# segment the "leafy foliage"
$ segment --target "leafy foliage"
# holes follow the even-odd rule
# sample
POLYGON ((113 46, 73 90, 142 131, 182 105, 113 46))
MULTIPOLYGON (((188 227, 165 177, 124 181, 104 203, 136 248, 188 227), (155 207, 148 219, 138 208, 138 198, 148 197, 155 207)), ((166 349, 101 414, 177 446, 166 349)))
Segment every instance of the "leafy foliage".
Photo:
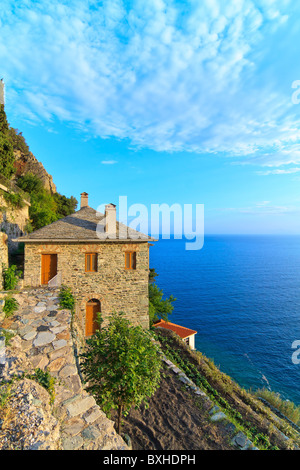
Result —
POLYGON ((69 198, 58 193, 52 194, 44 188, 41 180, 35 175, 30 172, 19 178, 17 182, 18 186, 24 191, 30 194, 31 201, 31 205, 29 209, 29 214, 31 221, 31 225, 30 230, 34 230, 38 229, 72 213, 75 211, 77 204, 77 200, 72 196, 69 198))
MULTIPOLYGON (((24 168, 26 165, 26 160, 15 161, 14 151, 19 150, 25 157, 30 154, 30 150, 22 133, 8 124, 6 115, 3 104, 0 108, 0 175, 11 181, 12 175, 16 175, 18 187, 30 195, 30 204, 29 213, 30 221, 27 227, 28 231, 32 231, 38 229, 72 213, 76 210, 77 200, 72 196, 69 198, 58 193, 53 194, 44 188, 43 182, 36 175, 29 173, 24 173, 24 168)), ((13 192, 5 196, 8 203, 14 207, 22 207, 22 196, 13 192)))
POLYGON ((5 316, 8 318, 9 317, 18 309, 19 305, 18 301, 14 298, 11 296, 6 296, 4 305, 3 310, 5 312, 5 316))
POLYGON ((43 387, 47 390, 50 396, 50 404, 53 404, 55 399, 55 388, 56 378, 52 377, 50 373, 47 369, 44 371, 39 368, 35 369, 35 373, 31 375, 27 375, 27 377, 37 382, 43 387))
POLYGON ((60 307, 63 308, 73 311, 75 306, 75 299, 70 288, 66 286, 61 286, 59 297, 60 307))
POLYGON ((19 193, 2 191, 3 198, 4 198, 7 204, 15 208, 20 208, 24 207, 24 203, 22 194, 19 193))
POLYGON ((166 321, 168 320, 168 315, 172 313, 174 307, 172 304, 176 299, 172 294, 169 298, 163 299, 163 291, 155 284, 154 280, 157 275, 154 269, 150 269, 149 278, 149 311, 150 323, 151 325, 160 318, 166 321))
POLYGON ((53 197, 56 204, 56 213, 58 217, 59 218, 63 218, 71 214, 76 210, 77 202, 76 198, 72 196, 69 199, 65 196, 58 193, 54 193, 53 197))
POLYGON ((98 404, 108 413, 112 409, 118 409, 118 418, 117 429, 120 434, 122 414, 128 412, 131 406, 139 407, 142 402, 147 403, 147 399, 151 397, 159 385, 161 363, 156 345, 153 342, 150 333, 139 326, 132 326, 122 313, 114 313, 111 317, 107 327, 102 327, 102 318, 99 319, 100 327, 92 337, 87 340, 87 350, 82 356, 82 369, 88 385, 87 390, 93 394, 98 404))
POLYGON ((24 137, 21 132, 14 128, 10 127, 9 127, 8 131, 11 143, 12 143, 14 150, 18 150, 22 152, 24 155, 28 155, 30 152, 29 147, 26 142, 24 137))
POLYGON ((3 263, 3 286, 4 290, 14 290, 16 287, 19 281, 20 275, 21 277, 21 272, 17 270, 17 266, 15 265, 11 265, 10 267, 6 267, 3 263))
POLYGON ((8 178, 11 178, 15 171, 14 164, 15 160, 13 150, 13 145, 10 138, 9 131, 9 127, 7 121, 6 115, 4 109, 4 105, 0 105, 0 174, 1 174, 8 178))

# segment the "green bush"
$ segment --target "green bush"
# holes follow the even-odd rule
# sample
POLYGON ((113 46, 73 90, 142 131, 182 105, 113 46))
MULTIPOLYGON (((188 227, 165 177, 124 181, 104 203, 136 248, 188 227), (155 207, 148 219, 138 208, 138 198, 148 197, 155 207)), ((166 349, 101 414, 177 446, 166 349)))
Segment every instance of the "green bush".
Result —
POLYGON ((24 201, 23 200, 22 194, 12 192, 10 193, 3 191, 2 194, 7 204, 14 208, 18 208, 20 209, 24 207, 25 205, 24 201))
POLYGON ((44 188, 42 181, 36 176, 36 175, 28 173, 18 178, 17 186, 30 195, 30 204, 29 211, 31 230, 28 231, 36 230, 54 222, 59 219, 71 214, 76 210, 77 200, 72 196, 69 198, 58 193, 53 194, 44 188))
POLYGON ((6 267, 3 263, 3 273, 2 271, 3 279, 3 286, 4 290, 14 290, 16 287, 18 283, 21 276, 21 272, 17 270, 17 266, 13 265, 9 266, 11 267, 6 267))
POLYGON ((122 416, 134 405, 137 409, 142 402, 147 405, 148 400, 159 386, 160 378, 161 361, 157 346, 153 343, 151 335, 140 326, 132 326, 123 313, 113 313, 107 327, 101 325, 94 335, 87 339, 87 347, 82 357, 81 365, 85 380, 88 384, 87 391, 93 394, 98 405, 107 413, 112 409, 118 409, 117 432, 120 433, 122 416))
POLYGON ((48 370, 43 371, 42 369, 38 368, 36 368, 34 374, 30 376, 27 377, 29 378, 36 381, 37 382, 43 387, 47 390, 50 396, 50 404, 53 404, 55 399, 55 385, 56 381, 54 377, 52 377, 48 370))
POLYGON ((10 137, 9 132, 9 126, 7 120, 6 114, 4 110, 4 105, 0 105, 0 174, 4 175, 6 178, 10 179, 15 172, 15 166, 14 168, 15 159, 13 149, 13 144, 10 137))
POLYGON ((59 301, 61 309, 62 308, 71 310, 72 312, 74 311, 75 303, 75 299, 70 288, 66 286, 62 286, 60 290, 59 297, 59 301))
POLYGON ((17 310, 19 305, 18 301, 14 298, 10 296, 7 296, 5 299, 5 304, 3 308, 3 310, 5 313, 5 315, 7 318, 12 315, 17 310))

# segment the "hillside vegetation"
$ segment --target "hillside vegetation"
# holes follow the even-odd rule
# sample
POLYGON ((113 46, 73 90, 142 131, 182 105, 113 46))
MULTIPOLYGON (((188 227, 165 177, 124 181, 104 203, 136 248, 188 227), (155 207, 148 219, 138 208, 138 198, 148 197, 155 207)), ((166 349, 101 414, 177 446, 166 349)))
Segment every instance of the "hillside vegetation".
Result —
MULTIPOLYGON (((32 170, 26 171, 26 161, 27 157, 35 158, 31 153, 29 148, 21 132, 9 125, 3 104, 1 105, 0 112, 0 173, 8 182, 12 182, 19 188, 29 195, 31 205, 29 209, 30 222, 25 229, 29 232, 38 229, 72 213, 76 210, 77 204, 77 200, 72 196, 69 198, 61 194, 48 189, 39 175, 34 173, 32 170), (17 153, 21 155, 22 159, 16 157, 17 153)), ((20 204, 19 198, 10 197, 9 201, 11 205, 20 204)))
POLYGON ((222 372, 213 362, 198 351, 192 351, 179 337, 169 330, 160 329, 160 331, 155 331, 155 335, 159 341, 166 356, 184 372, 190 380, 204 391, 213 402, 220 410, 224 412, 237 429, 245 434, 258 448, 266 450, 279 450, 299 448, 300 444, 300 435, 290 424, 287 420, 279 418, 253 394, 240 387, 235 381, 222 372))

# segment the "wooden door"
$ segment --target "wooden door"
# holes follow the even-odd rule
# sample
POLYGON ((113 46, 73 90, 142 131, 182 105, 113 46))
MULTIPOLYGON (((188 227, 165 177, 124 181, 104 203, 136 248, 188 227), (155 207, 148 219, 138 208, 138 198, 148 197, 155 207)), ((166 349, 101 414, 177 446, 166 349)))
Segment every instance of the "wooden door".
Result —
POLYGON ((98 321, 98 314, 101 310, 101 306, 99 301, 94 299, 86 303, 86 335, 87 337, 92 335, 95 333, 99 326, 98 321))
POLYGON ((41 283, 44 285, 48 284, 48 283, 53 277, 57 275, 57 254, 42 254, 42 264, 41 279, 41 283))

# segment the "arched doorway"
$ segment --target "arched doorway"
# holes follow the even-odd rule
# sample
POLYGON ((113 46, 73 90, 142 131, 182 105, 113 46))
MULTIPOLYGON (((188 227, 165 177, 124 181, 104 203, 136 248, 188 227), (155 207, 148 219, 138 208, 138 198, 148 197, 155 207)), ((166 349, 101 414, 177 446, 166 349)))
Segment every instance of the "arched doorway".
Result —
POLYGON ((101 305, 99 300, 95 299, 90 299, 86 304, 86 320, 85 324, 86 326, 85 331, 86 337, 88 337, 94 334, 99 327, 98 319, 98 315, 101 311, 101 305))

